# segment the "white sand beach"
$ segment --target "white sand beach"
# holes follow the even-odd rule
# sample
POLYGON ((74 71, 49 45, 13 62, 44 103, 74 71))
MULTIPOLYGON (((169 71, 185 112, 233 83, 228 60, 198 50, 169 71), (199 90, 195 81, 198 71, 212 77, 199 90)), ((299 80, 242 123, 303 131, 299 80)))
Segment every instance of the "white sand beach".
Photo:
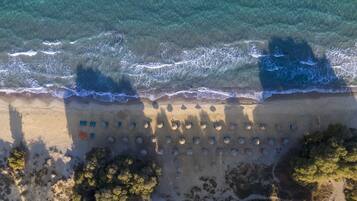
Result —
MULTIPOLYGON (((83 158, 85 153, 92 147, 101 146, 109 147, 118 152, 124 153, 129 152, 144 158, 151 158, 159 162, 163 170, 163 176, 156 194, 162 197, 169 196, 173 200, 182 200, 184 192, 188 192, 191 187, 200 182, 198 178, 212 174, 216 177, 218 185, 224 185, 224 175, 227 168, 242 162, 271 165, 278 161, 279 157, 307 133, 326 128, 330 123, 341 123, 353 128, 357 128, 357 108, 356 95, 344 94, 336 95, 307 94, 303 95, 292 95, 274 97, 262 103, 257 103, 246 101, 240 103, 223 101, 217 102, 178 99, 172 100, 162 100, 155 103, 145 100, 124 104, 114 103, 110 104, 75 98, 66 101, 50 97, 12 96, 0 96, 0 142, 5 143, 17 143, 22 140, 30 145, 41 139, 46 148, 55 147, 73 159, 76 156, 83 158)), ((64 174, 63 170, 57 174, 64 174)))

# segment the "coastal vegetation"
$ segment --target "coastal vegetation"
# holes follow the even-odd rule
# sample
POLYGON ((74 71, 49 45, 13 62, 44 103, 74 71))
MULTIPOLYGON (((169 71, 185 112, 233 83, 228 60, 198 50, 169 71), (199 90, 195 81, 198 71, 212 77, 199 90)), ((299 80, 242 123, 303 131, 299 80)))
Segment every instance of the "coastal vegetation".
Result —
POLYGON ((356 191, 354 187, 357 180, 357 134, 356 130, 350 129, 344 126, 336 124, 338 125, 331 125, 324 131, 318 131, 310 135, 305 136, 300 151, 292 160, 292 178, 301 185, 317 187, 317 189, 322 186, 326 186, 326 184, 333 182, 345 181, 351 183, 350 188, 344 191, 349 194, 345 196, 350 200, 356 200, 356 191))
POLYGON ((149 200, 151 195, 158 183, 159 176, 161 175, 161 169, 154 162, 141 160, 135 157, 118 155, 120 156, 111 157, 111 153, 108 149, 102 148, 94 148, 87 154, 85 162, 78 167, 75 173, 75 183, 73 200, 77 201, 86 200, 109 201, 123 201, 135 199, 138 200, 149 200))
POLYGON ((20 171, 24 171, 25 167, 26 149, 23 147, 25 146, 19 145, 21 146, 14 147, 11 149, 9 157, 7 157, 7 164, 11 171, 15 172, 20 171))

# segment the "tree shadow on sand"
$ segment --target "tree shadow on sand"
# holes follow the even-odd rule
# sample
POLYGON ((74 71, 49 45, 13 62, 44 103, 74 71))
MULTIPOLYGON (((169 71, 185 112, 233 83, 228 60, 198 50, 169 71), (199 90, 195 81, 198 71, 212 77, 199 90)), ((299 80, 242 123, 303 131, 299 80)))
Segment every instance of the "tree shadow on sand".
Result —
MULTIPOLYGON (((264 95, 270 95, 272 91, 322 91, 331 89, 349 91, 346 83, 340 78, 336 74, 325 54, 323 52, 319 53, 314 52, 313 48, 304 40, 292 38, 282 38, 274 37, 269 42, 267 48, 263 53, 259 60, 259 72, 261 87, 264 95)), ((298 143, 306 130, 301 129, 306 128, 312 131, 315 129, 320 129, 326 126, 328 116, 320 114, 315 117, 305 113, 300 115, 300 118, 296 118, 296 114, 284 114, 283 110, 280 117, 275 114, 275 119, 270 118, 271 113, 268 108, 263 105, 258 104, 253 113, 254 121, 264 123, 270 126, 266 129, 270 131, 265 134, 262 142, 263 146, 274 143, 274 149, 268 150, 269 154, 274 154, 281 159, 275 169, 275 176, 280 180, 277 184, 279 188, 279 197, 283 199, 310 199, 310 191, 296 184, 289 176, 290 164, 288 160, 289 156, 285 157, 288 150, 294 149, 294 144, 298 143), (290 146, 285 146, 286 142, 290 142, 290 146), (289 149, 283 147, 290 147, 289 149), (285 132, 287 133, 280 135, 285 132)), ((293 101, 291 107, 301 107, 301 105, 293 105, 293 101)), ((353 96, 350 101, 355 102, 353 96)), ((328 105, 321 105, 321 107, 328 107, 328 105)), ((335 123, 339 123, 337 118, 335 123)))
POLYGON ((157 148, 152 141, 153 137, 152 119, 147 118, 144 113, 144 104, 139 98, 136 90, 129 80, 125 77, 121 77, 117 79, 104 74, 100 71, 89 67, 78 66, 76 76, 76 88, 77 92, 96 92, 84 98, 78 97, 73 97, 65 100, 65 109, 67 121, 68 132, 72 140, 72 149, 67 153, 72 159, 73 168, 82 162, 86 154, 93 148, 101 147, 107 148, 113 153, 112 156, 123 155, 127 155, 147 161, 153 161, 157 162, 157 148), (113 100, 111 96, 115 94, 115 103, 107 102, 113 100), (104 94, 106 102, 101 102, 104 94), (80 109, 76 109, 79 105, 80 109))

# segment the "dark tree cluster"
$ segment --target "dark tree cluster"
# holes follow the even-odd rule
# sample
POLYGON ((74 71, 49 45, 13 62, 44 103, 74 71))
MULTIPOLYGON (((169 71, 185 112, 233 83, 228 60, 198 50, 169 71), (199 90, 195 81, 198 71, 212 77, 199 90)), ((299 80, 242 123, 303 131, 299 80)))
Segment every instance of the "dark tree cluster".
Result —
POLYGON ((141 160, 133 157, 120 155, 112 158, 109 150, 104 148, 95 148, 87 154, 85 163, 78 167, 75 174, 75 186, 73 200, 78 201, 85 200, 108 201, 144 200, 149 200, 151 195, 158 183, 159 176, 161 175, 161 169, 154 162, 141 160))

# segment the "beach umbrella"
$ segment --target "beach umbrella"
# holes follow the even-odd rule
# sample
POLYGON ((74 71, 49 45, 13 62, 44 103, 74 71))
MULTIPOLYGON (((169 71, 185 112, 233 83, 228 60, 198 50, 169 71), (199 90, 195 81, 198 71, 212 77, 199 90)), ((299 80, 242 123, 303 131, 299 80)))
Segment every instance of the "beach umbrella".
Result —
POLYGON ((172 130, 177 130, 179 126, 178 122, 174 121, 172 121, 172 127, 171 125, 172 130))
POLYGON ((173 141, 172 140, 171 136, 166 136, 166 139, 165 140, 167 144, 169 144, 173 141))
POLYGON ((193 137, 193 144, 197 145, 200 144, 200 138, 198 137, 193 137))
POLYGON ((150 122, 148 121, 144 123, 144 128, 146 129, 150 127, 150 122))
POLYGON ((283 138, 282 141, 283 145, 287 145, 289 143, 289 139, 287 138, 283 138))
POLYGON ((157 127, 159 128, 163 128, 164 127, 164 123, 162 122, 158 122, 157 127))
POLYGON ((164 154, 164 150, 162 148, 158 148, 156 152, 158 156, 159 155, 163 155, 164 154))
POLYGON ((212 144, 216 144, 216 140, 215 137, 210 137, 209 140, 209 144, 214 145, 212 144))
POLYGON ((231 151, 231 155, 233 156, 237 156, 238 154, 238 149, 234 148, 232 148, 231 151))
POLYGON ((177 148, 173 148, 172 153, 175 157, 176 156, 179 154, 179 150, 177 148))
POLYGON ((203 130, 207 128, 207 124, 205 122, 201 122, 200 125, 201 129, 203 130))
POLYGON ((231 140, 232 139, 228 136, 225 136, 223 140, 223 141, 225 144, 229 144, 231 140))
POLYGON ((157 137, 153 136, 151 138, 151 142, 153 143, 157 143, 158 141, 157 137))
POLYGON ((246 123, 245 125, 245 129, 248 130, 252 130, 252 124, 250 123, 246 123))
POLYGON ((245 144, 245 139, 242 137, 241 136, 238 140, 238 143, 242 145, 245 144))
POLYGON ((275 139, 273 138, 269 138, 268 141, 269 145, 273 146, 275 143, 275 139))
POLYGON ((187 130, 191 129, 193 125, 192 122, 186 122, 185 127, 187 130))
POLYGON ((179 139, 179 144, 183 145, 184 143, 185 145, 186 141, 184 137, 182 135, 179 139))
POLYGON ((214 124, 214 128, 218 131, 222 130, 222 125, 219 123, 217 122, 214 124))
POLYGON ((143 138, 140 136, 136 138, 135 142, 138 144, 142 144, 143 142, 143 138))
POLYGON ((122 140, 124 143, 128 143, 129 142, 129 138, 125 136, 123 138, 122 136, 122 140))
POLYGON ((107 138, 108 142, 113 143, 115 142, 115 138, 111 136, 107 138))
POLYGON ((189 148, 186 150, 186 154, 189 156, 193 155, 193 151, 192 148, 189 148))
POLYGON ((132 130, 136 128, 136 124, 137 123, 133 122, 131 123, 129 128, 132 130))
POLYGON ((265 129, 266 131, 266 125, 264 124, 260 124, 259 127, 259 129, 264 131, 265 129))
POLYGON ((253 138, 252 142, 254 143, 252 144, 259 145, 260 143, 260 139, 258 137, 254 137, 256 138, 253 138))
POLYGON ((217 148, 216 150, 216 154, 220 156, 224 155, 223 154, 223 149, 221 148, 217 148))
POLYGON ((235 130, 237 126, 235 123, 230 123, 229 126, 230 131, 231 130, 235 130))
POLYGON ((148 154, 147 150, 143 149, 140 151, 140 153, 142 156, 146 156, 148 154))

